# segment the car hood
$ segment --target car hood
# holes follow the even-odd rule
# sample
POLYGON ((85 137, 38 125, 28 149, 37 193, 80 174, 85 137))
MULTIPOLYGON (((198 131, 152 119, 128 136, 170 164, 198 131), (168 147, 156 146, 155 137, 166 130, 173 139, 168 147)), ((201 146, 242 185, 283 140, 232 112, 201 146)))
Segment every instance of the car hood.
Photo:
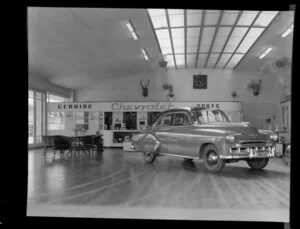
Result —
POLYGON ((195 126, 202 130, 204 129, 209 130, 215 131, 216 130, 224 131, 224 133, 229 133, 233 134, 237 137, 240 136, 240 138, 255 139, 265 136, 265 134, 261 134, 256 127, 252 125, 248 122, 232 122, 228 123, 222 123, 202 124, 198 124, 195 126))

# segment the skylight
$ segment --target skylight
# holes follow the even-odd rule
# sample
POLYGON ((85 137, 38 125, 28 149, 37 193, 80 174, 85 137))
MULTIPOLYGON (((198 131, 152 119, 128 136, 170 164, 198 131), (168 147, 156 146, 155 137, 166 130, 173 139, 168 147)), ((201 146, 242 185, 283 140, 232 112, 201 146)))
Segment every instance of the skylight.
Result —
POLYGON ((166 55, 166 59, 170 68, 226 68, 235 68, 243 57, 244 57, 252 46, 274 19, 279 11, 244 11, 222 10, 201 10, 167 9, 148 9, 148 11, 162 54, 166 55))

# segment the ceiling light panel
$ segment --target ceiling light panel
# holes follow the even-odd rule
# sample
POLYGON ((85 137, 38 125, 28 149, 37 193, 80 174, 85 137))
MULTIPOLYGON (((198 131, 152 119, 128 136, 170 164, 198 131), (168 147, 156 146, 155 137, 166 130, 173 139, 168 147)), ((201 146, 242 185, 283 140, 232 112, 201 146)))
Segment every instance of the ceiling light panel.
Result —
POLYGON ((250 26, 253 21, 259 12, 260 11, 243 11, 243 12, 237 24, 237 25, 242 26, 250 26))
POLYGON ((149 15, 150 15, 153 26, 155 29, 160 28, 167 28, 167 23, 165 11, 164 9, 148 9, 149 15))
POLYGON ((240 11, 225 10, 223 14, 223 16, 221 20, 220 25, 224 25, 233 26, 238 16, 240 11))
POLYGON ((281 37, 284 38, 293 31, 294 25, 293 23, 291 26, 282 33, 281 37))
POLYGON ((172 47, 170 46, 168 47, 161 47, 161 50, 163 54, 172 54, 173 52, 172 51, 172 47))
POLYGON ((251 28, 237 50, 237 52, 244 53, 246 53, 249 49, 254 43, 262 33, 265 29, 263 28, 251 28))
POLYGON ((188 67, 190 67, 194 65, 195 63, 196 58, 196 54, 187 54, 187 63, 188 67))
POLYGON ((169 13, 170 27, 177 27, 184 26, 184 10, 170 10, 169 8, 168 13, 169 13))
POLYGON ((160 29, 162 30, 158 30, 154 31, 156 32, 157 39, 158 37, 159 44, 161 48, 163 54, 172 53, 170 38, 169 34, 169 30, 167 29, 160 29))
POLYGON ((159 30, 155 30, 156 34, 158 39, 170 39, 169 32, 169 30, 167 29, 163 29, 159 30))
POLYGON ((214 52, 221 52, 224 45, 230 32, 232 27, 219 27, 219 30, 218 30, 216 38, 211 51, 214 52))
POLYGON ((234 27, 233 33, 232 31, 231 37, 243 37, 247 31, 248 29, 248 27, 236 27, 235 29, 234 27))
POLYGON ((227 62, 231 56, 231 54, 222 54, 216 66, 216 68, 223 68, 224 66, 227 62))
POLYGON ((177 28, 175 29, 171 29, 172 36, 173 40, 175 38, 184 38, 184 28, 177 28))
POLYGON ((182 54, 186 51, 185 50, 184 46, 178 46, 174 47, 174 53, 177 54, 182 54))
POLYGON ((214 34, 216 27, 204 27, 202 37, 200 48, 200 52, 208 52, 212 41, 213 39, 214 34))
POLYGON ((196 53, 197 52, 197 48, 199 47, 196 46, 187 46, 187 53, 196 53))
POLYGON ((277 15, 278 11, 263 11, 257 19, 254 24, 254 26, 262 26, 267 27, 276 15, 277 15))
POLYGON ((171 44, 170 39, 160 39, 159 41, 160 47, 171 47, 171 44))
POLYGON ((193 13, 189 12, 192 10, 187 10, 187 26, 199 26, 201 25, 202 11, 199 13, 193 13))
POLYGON ((220 54, 211 54, 208 60, 207 64, 208 66, 206 67, 213 67, 215 65, 218 58, 220 54))
POLYGON ((251 37, 247 37, 249 36, 245 37, 241 44, 237 50, 238 53, 246 53, 251 46, 253 45, 257 38, 251 37))
POLYGON ((179 37, 177 38, 173 38, 173 44, 174 48, 176 46, 183 46, 184 47, 185 46, 184 37, 179 37))
POLYGON ((244 55, 242 54, 234 54, 233 56, 227 65, 226 68, 234 68, 238 63, 244 55))
POLYGON ((225 48, 224 51, 225 52, 231 53, 234 52, 235 49, 239 43, 242 39, 242 37, 230 37, 230 39, 229 39, 225 48))
POLYGON ((218 31, 216 36, 219 37, 227 37, 229 34, 232 28, 233 27, 219 27, 218 31))
POLYGON ((148 9, 149 14, 151 17, 154 16, 165 16, 165 10, 163 9, 148 9))
POLYGON ((200 27, 195 27, 197 28, 187 28, 187 37, 199 37, 200 29, 200 27))
POLYGON ((258 38, 265 29, 266 28, 251 28, 247 34, 246 38, 247 37, 251 37, 258 38))
POLYGON ((206 10, 205 18, 204 23, 206 25, 217 25, 219 18, 220 14, 221 16, 221 11, 219 10, 206 10))
POLYGON ((168 9, 168 12, 169 16, 174 15, 183 15, 184 14, 184 10, 182 9, 168 9))
POLYGON ((205 64, 208 56, 208 54, 199 54, 198 59, 198 64, 197 62, 198 67, 202 67, 200 68, 204 67, 205 64))
POLYGON ((185 63, 185 59, 184 55, 175 55, 176 63, 177 66, 184 65, 185 63))
POLYGON ((198 42, 199 39, 194 37, 188 37, 187 40, 187 46, 197 46, 198 42))

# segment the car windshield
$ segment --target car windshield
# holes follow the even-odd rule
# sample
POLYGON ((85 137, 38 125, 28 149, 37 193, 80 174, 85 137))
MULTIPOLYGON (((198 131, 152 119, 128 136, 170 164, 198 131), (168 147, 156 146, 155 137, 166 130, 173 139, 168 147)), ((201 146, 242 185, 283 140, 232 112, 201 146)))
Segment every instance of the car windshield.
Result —
POLYGON ((221 110, 217 109, 215 110, 194 110, 196 121, 200 124, 217 123, 230 122, 230 121, 227 115, 221 110))

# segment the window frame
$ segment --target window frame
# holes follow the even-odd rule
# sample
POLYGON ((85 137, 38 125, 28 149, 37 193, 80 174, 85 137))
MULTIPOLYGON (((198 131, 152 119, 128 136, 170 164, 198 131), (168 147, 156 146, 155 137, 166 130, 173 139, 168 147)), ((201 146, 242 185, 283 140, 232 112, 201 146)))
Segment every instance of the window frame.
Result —
POLYGON ((166 126, 162 125, 158 125, 158 123, 163 117, 167 116, 171 116, 171 120, 170 123, 172 123, 173 119, 173 113, 167 113, 162 115, 157 119, 157 120, 154 125, 154 127, 171 127, 171 125, 166 126))
POLYGON ((182 127, 191 126, 192 124, 191 118, 190 117, 189 112, 183 111, 179 111, 177 112, 173 112, 172 116, 173 114, 171 126, 174 127, 182 127), (189 121, 189 124, 187 125, 173 125, 173 122, 175 118, 176 113, 177 114, 183 114, 187 116, 189 121))

